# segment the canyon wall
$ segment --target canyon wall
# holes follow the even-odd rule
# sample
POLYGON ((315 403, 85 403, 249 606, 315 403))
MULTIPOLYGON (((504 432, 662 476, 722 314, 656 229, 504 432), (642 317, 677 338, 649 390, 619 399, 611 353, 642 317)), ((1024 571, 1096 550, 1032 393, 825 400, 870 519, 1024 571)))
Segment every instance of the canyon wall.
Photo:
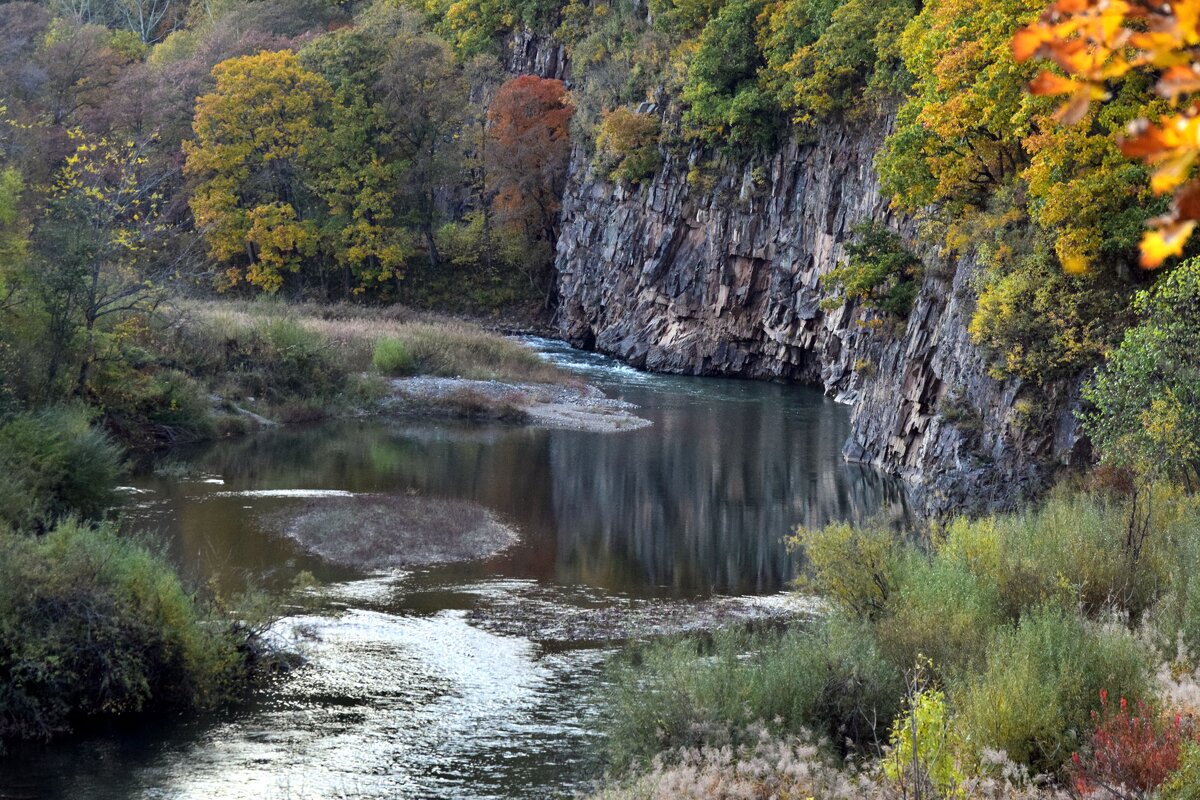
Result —
POLYGON ((571 343, 604 352, 649 370, 803 382, 823 386, 829 395, 851 405, 852 425, 844 456, 905 478, 919 507, 933 514, 965 506, 976 509, 1008 505, 1041 488, 1055 467, 1086 461, 1088 454, 1073 417, 1078 381, 1043 387, 990 378, 985 358, 972 343, 967 328, 974 302, 970 259, 949 264, 927 257, 920 293, 906 324, 870 326, 868 312, 851 304, 824 311, 821 306, 829 291, 820 278, 840 261, 851 227, 865 218, 883 222, 915 244, 913 222, 893 216, 882 194, 872 161, 891 124, 885 116, 869 124, 825 126, 810 142, 791 141, 769 156, 748 163, 704 162, 700 151, 668 158, 654 179, 639 186, 615 185, 597 175, 583 149, 576 151, 563 205, 556 263, 560 304, 555 325, 571 343))

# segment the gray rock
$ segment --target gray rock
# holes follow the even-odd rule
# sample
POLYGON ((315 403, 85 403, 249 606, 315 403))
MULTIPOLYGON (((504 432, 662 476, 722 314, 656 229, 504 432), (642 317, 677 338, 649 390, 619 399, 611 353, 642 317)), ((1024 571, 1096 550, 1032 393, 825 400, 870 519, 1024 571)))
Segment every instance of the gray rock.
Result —
POLYGON ((769 157, 741 165, 719 163, 711 190, 697 191, 686 181, 689 165, 701 162, 701 152, 667 158, 657 177, 638 187, 616 187, 595 175, 585 154, 576 151, 563 204, 562 230, 556 253, 560 306, 555 326, 573 344, 609 353, 647 370, 702 375, 730 375, 818 384, 833 396, 852 403, 852 431, 844 456, 901 476, 911 485, 916 503, 930 513, 1005 506, 1042 488, 1057 465, 1086 461, 1089 453, 1071 412, 1078 401, 1078 381, 1040 387, 993 379, 967 331, 974 302, 972 261, 942 264, 928 248, 920 249, 928 269, 907 326, 891 333, 864 326, 871 313, 851 305, 824 312, 821 276, 837 265, 852 226, 865 218, 880 221, 914 242, 915 222, 895 216, 883 195, 872 163, 892 121, 883 117, 867 125, 825 125, 812 141, 790 141, 769 157), (1039 411, 1031 424, 1029 406, 1039 411))

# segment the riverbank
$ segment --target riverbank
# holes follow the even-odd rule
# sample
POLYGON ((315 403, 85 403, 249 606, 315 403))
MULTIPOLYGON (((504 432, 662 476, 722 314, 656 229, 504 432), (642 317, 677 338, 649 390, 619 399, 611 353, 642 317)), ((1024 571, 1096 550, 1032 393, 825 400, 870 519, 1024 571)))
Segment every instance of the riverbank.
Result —
POLYGON ((650 421, 635 415, 635 404, 606 397, 598 388, 582 383, 568 385, 541 383, 516 383, 419 376, 392 381, 392 395, 384 401, 384 408, 390 412, 501 420, 546 427, 609 433, 634 430, 651 425, 650 421))
POLYGON ((632 405, 613 400, 551 364, 517 340, 469 322, 396 307, 376 308, 346 305, 324 306, 270 302, 192 302, 180 303, 178 313, 163 332, 185 371, 203 383, 213 401, 218 433, 235 433, 241 429, 288 422, 308 422, 332 416, 381 413, 485 419, 522 424, 611 432, 636 429, 649 423, 632 413, 632 405))
POLYGON ((806 556, 805 587, 830 601, 830 613, 815 623, 778 632, 667 640, 631 649, 619 660, 608 708, 610 756, 623 775, 594 797, 617 799, 814 797, 833 800, 941 797, 1014 800, 1192 798, 1200 765, 1200 633, 1196 620, 1197 586, 1191 574, 1200 535, 1200 509, 1194 496, 1160 485, 1143 507, 1108 487, 1071 492, 1062 487, 1043 503, 1020 512, 980 519, 957 518, 912 546, 884 526, 836 524, 800 533, 793 542, 806 556))

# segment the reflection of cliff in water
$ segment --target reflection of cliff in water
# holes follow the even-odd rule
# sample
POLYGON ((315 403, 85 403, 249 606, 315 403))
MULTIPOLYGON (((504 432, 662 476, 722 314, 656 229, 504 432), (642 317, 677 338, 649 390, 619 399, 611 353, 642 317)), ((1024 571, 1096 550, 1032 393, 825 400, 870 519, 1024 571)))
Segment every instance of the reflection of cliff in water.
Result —
POLYGON ((793 561, 783 542, 796 525, 818 526, 835 519, 862 520, 880 513, 903 518, 908 512, 898 483, 873 470, 844 463, 839 450, 848 432, 848 414, 815 392, 758 384, 746 388, 756 396, 742 403, 690 404, 668 408, 655 415, 655 426, 636 437, 554 438, 550 446, 560 571, 589 582, 622 582, 611 570, 620 570, 629 584, 658 586, 668 593, 763 593, 782 589, 793 573, 793 561))
POLYGON ((332 489, 468 499, 485 505, 521 531, 522 543, 485 564, 458 566, 455 573, 493 574, 596 586, 619 591, 685 596, 713 593, 760 593, 783 589, 794 568, 783 539, 797 525, 817 526, 833 519, 862 519, 882 511, 899 517, 906 512, 898 484, 869 469, 844 463, 839 452, 848 430, 847 412, 811 390, 765 384, 692 380, 679 392, 668 386, 611 388, 639 405, 655 424, 644 430, 620 434, 368 420, 268 432, 241 441, 218 443, 191 462, 203 473, 221 477, 223 486, 163 481, 156 492, 175 508, 176 537, 185 552, 214 554, 254 573, 280 560, 279 543, 270 544, 259 522, 296 500, 220 496, 246 489, 332 489))

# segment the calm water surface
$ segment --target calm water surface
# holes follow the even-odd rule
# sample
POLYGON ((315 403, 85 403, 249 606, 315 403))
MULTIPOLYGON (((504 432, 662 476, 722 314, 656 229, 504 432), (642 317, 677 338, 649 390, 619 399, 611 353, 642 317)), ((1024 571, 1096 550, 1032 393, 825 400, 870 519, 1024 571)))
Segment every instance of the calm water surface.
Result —
POLYGON ((135 481, 127 515, 138 527, 160 536, 188 577, 232 591, 251 583, 297 599, 288 589, 302 570, 313 573, 325 588, 281 622, 278 629, 307 654, 308 663, 240 709, 197 720, 157 720, 133 731, 87 737, 47 747, 20 747, 0 759, 0 798, 124 800, 128 798, 531 798, 569 795, 595 772, 595 695, 607 650, 589 645, 548 645, 483 629, 473 611, 534 593, 547 608, 645 598, 699 599, 715 595, 773 594, 785 588, 794 568, 782 539, 794 525, 906 512, 899 486, 869 469, 844 463, 839 451, 848 434, 848 412, 812 389, 755 382, 653 376, 543 339, 529 344, 616 397, 636 403, 654 425, 638 431, 604 434, 485 425, 371 419, 273 431, 180 454, 169 467, 135 481), (272 520, 323 492, 394 493, 465 499, 483 504, 522 534, 520 544, 486 561, 368 577, 312 559, 277 535, 272 520))

